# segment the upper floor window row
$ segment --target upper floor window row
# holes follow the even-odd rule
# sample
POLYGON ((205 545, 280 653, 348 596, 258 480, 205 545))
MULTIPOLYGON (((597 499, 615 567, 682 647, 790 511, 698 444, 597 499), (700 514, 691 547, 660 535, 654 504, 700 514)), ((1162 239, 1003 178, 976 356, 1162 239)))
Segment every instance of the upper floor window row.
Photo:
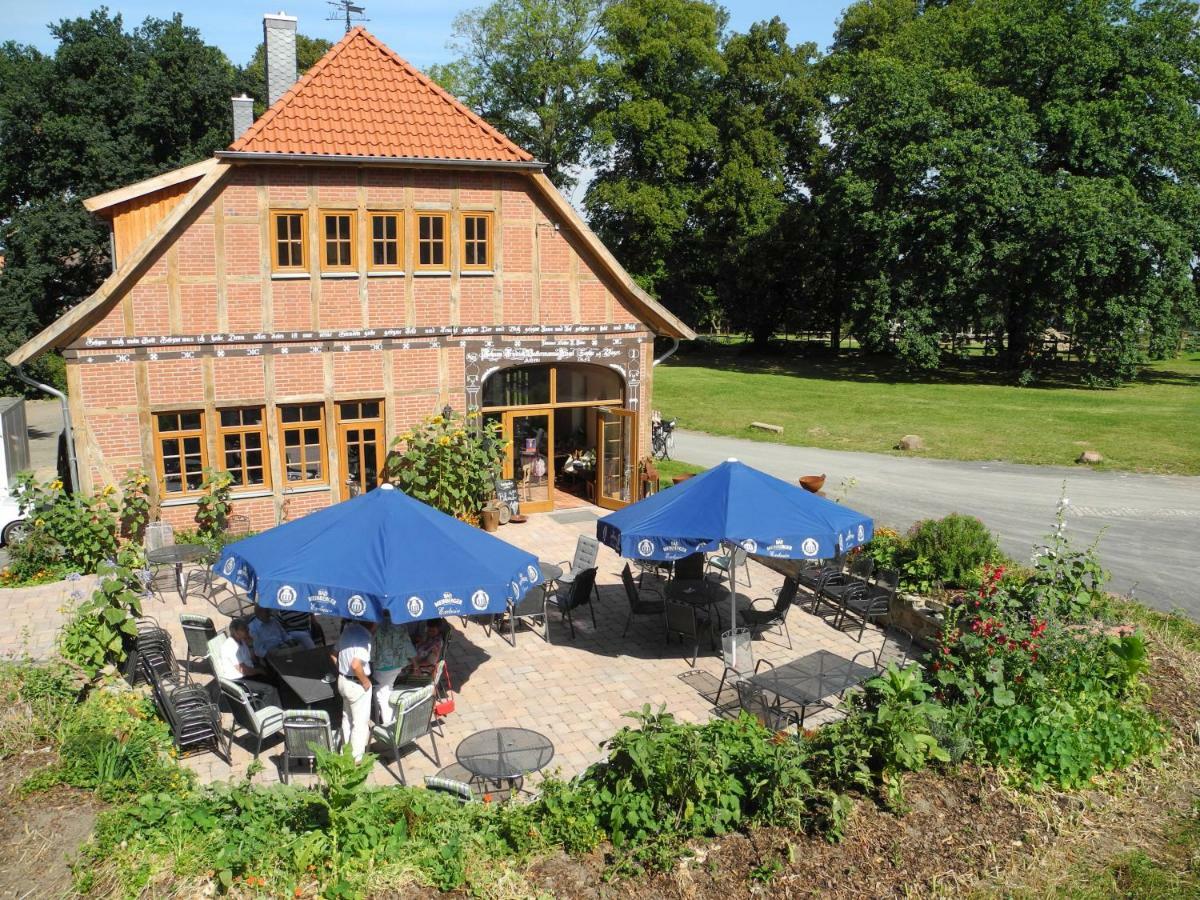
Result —
MULTIPOLYGON (((360 270, 360 253, 365 255, 366 269, 371 272, 402 271, 404 266, 405 213, 397 211, 367 211, 364 232, 359 232, 358 212, 350 210, 319 210, 317 232, 319 263, 321 272, 356 272, 360 270)), ((271 212, 272 272, 309 272, 308 213, 304 211, 276 210, 271 212)), ((415 212, 410 214, 414 220, 414 267, 420 271, 446 271, 450 270, 451 212, 415 212)), ((489 271, 493 265, 494 214, 487 212, 459 212, 458 217, 459 267, 465 271, 489 271)))

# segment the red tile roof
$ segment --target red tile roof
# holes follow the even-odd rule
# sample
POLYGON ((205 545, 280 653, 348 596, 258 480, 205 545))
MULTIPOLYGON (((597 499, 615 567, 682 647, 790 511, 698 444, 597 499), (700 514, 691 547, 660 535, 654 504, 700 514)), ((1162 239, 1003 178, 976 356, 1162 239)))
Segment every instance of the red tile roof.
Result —
POLYGON ((452 160, 526 162, 534 158, 359 26, 348 33, 230 147, 230 151, 391 158, 432 158, 452 160))

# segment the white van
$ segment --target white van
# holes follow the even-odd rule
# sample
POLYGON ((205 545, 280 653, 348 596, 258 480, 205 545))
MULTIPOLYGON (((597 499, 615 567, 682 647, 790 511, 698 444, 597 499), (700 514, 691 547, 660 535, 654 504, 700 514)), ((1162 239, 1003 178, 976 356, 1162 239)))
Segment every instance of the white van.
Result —
POLYGON ((3 482, 0 486, 0 545, 6 546, 18 536, 24 524, 18 504, 11 491, 15 474, 30 469, 29 444, 24 402, 23 398, 9 397, 0 397, 0 472, 3 476, 3 482))

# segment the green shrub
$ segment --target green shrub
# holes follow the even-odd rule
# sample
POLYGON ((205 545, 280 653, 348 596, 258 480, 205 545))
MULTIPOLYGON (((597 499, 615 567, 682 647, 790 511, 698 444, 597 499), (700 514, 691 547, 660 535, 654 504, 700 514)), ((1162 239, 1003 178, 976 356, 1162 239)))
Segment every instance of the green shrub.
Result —
POLYGON ((232 503, 231 496, 233 476, 228 471, 206 470, 201 487, 201 493, 197 501, 197 510, 195 516, 198 535, 204 539, 211 539, 225 532, 232 503))
POLYGON ((422 425, 396 437, 386 462, 387 478, 401 490, 445 513, 467 521, 475 522, 482 505, 494 494, 494 483, 500 472, 506 446, 499 422, 477 423, 454 416, 434 415, 422 425))
POLYGON ((148 577, 141 548, 131 545, 119 552, 117 561, 101 563, 100 582, 90 598, 80 603, 59 634, 59 649, 65 659, 77 665, 92 678, 96 677, 105 666, 117 666, 126 659, 129 648, 137 634, 136 618, 142 615, 142 601, 146 595, 146 581, 148 577))
POLYGON ((972 572, 985 563, 1000 561, 1003 557, 993 536, 978 518, 957 514, 951 514, 939 520, 926 520, 916 523, 909 531, 906 558, 915 561, 923 560, 929 565, 931 577, 947 587, 963 587, 968 585, 972 572))

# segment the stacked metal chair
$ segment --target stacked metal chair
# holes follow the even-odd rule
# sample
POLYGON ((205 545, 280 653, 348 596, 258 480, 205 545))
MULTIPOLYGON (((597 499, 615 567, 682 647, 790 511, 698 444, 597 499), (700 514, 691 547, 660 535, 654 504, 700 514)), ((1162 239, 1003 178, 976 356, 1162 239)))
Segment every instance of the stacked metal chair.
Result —
POLYGON ((183 755, 209 748, 229 762, 229 742, 222 731, 219 710, 207 690, 180 677, 180 667, 167 632, 159 627, 140 623, 135 651, 139 673, 152 688, 159 715, 169 724, 178 752, 183 755))

